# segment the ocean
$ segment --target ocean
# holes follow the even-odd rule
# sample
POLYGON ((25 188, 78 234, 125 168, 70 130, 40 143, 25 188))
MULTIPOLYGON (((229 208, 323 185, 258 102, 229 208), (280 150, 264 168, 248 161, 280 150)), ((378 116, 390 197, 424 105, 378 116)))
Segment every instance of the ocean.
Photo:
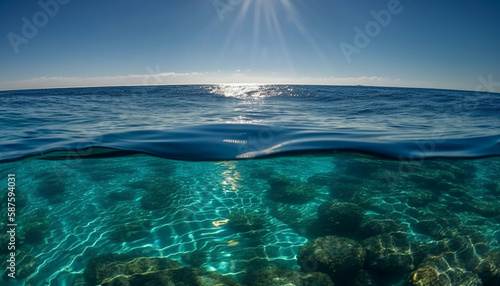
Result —
POLYGON ((13 285, 387 285, 500 285, 500 94, 484 92, 353 86, 238 85, 159 86, 47 89, 0 92, 0 177, 1 191, 0 252, 4 282, 13 285))

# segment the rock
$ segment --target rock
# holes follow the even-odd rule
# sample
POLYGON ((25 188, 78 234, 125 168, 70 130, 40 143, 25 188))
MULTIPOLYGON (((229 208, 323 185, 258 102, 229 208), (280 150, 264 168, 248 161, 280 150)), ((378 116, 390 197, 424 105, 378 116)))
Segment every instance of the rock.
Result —
POLYGON ((448 276, 446 275, 439 274, 437 270, 429 265, 419 268, 410 274, 407 285, 414 286, 451 286, 450 281, 448 276))
POLYGON ((375 271, 387 273, 395 273, 408 272, 414 269, 414 260, 411 254, 410 245, 406 240, 407 233, 398 232, 396 233, 384 234, 371 237, 365 240, 361 243, 366 251, 366 267, 375 271))
POLYGON ((104 280, 101 286, 114 286, 118 285, 137 286, 216 286, 242 286, 240 284, 230 277, 224 276, 218 273, 197 268, 191 268, 183 267, 185 268, 172 269, 128 275, 115 276, 104 280))
POLYGON ((238 232, 246 232, 259 230, 264 228, 265 224, 265 220, 258 216, 241 212, 233 212, 228 215, 229 222, 228 220, 227 226, 231 229, 238 232))
POLYGON ((271 261, 270 261, 266 252, 266 246, 261 244, 256 246, 243 248, 240 253, 243 260, 241 264, 241 268, 246 268, 247 273, 251 273, 257 270, 262 269, 268 266, 271 266, 271 261))
POLYGON ((317 213, 318 218, 320 222, 324 224, 335 229, 346 230, 356 230, 359 226, 362 220, 364 215, 364 211, 359 205, 351 203, 338 202, 332 201, 327 201, 319 206, 317 213))
POLYGON ((81 274, 76 274, 74 278, 72 284, 72 286, 88 286, 88 285, 85 280, 84 276, 81 274))
POLYGON ((199 250, 195 250, 195 251, 184 253, 181 254, 181 258, 183 262, 192 266, 193 267, 199 267, 204 263, 207 261, 207 253, 204 251, 199 250))
POLYGON ((484 256, 484 260, 472 271, 478 275, 482 281, 484 286, 496 286, 500 285, 500 251, 496 250, 496 251, 487 252, 484 256))
MULTIPOLYGON (((36 257, 27 252, 20 250, 16 250, 16 253, 15 260, 16 258, 15 276, 16 279, 23 279, 27 277, 32 274, 35 270, 37 266, 37 261, 36 257)), ((15 280, 7 275, 11 272, 6 268, 9 267, 9 262, 6 260, 11 256, 7 256, 3 263, 1 264, 2 270, 2 278, 5 280, 15 280)))
POLYGON ((448 190, 447 193, 449 195, 459 199, 463 199, 467 200, 472 199, 474 198, 469 194, 468 190, 463 187, 457 186, 459 187, 455 187, 448 190))
POLYGON ((19 236, 24 237, 23 243, 31 244, 38 244, 44 241, 44 240, 50 232, 50 225, 47 220, 43 219, 44 220, 37 220, 25 223, 21 230, 21 235, 19 236))
POLYGON ((500 195, 500 182, 490 181, 486 182, 483 185, 487 191, 496 196, 500 195))
POLYGON ((346 281, 350 281, 355 277, 357 272, 362 266, 364 262, 366 254, 362 246, 357 242, 351 239, 334 236, 326 236, 314 240, 307 243, 300 248, 297 258, 298 264, 305 272, 313 272, 318 271, 330 275, 334 282, 343 285, 346 281))
POLYGON ((414 207, 422 207, 435 200, 436 200, 437 197, 435 193, 428 190, 422 189, 424 190, 417 190, 411 193, 408 197, 408 198, 407 202, 409 206, 414 207))
POLYGON ((430 243, 418 242, 414 242, 416 241, 410 243, 410 251, 413 258, 413 265, 420 265, 421 262, 428 256, 433 253, 431 244, 430 243))
POLYGON ((358 273, 354 280, 353 286, 379 286, 380 284, 376 279, 371 273, 364 269, 361 269, 358 273))
POLYGON ((407 285, 416 286, 438 285, 449 286, 459 285, 478 286, 482 286, 483 284, 477 274, 462 269, 457 263, 460 262, 455 257, 454 253, 450 252, 448 253, 444 253, 438 256, 430 256, 425 259, 414 272, 409 275, 407 285))
POLYGON ((281 286, 285 285, 304 286, 333 286, 334 284, 328 275, 318 272, 306 273, 269 266, 252 272, 247 276, 245 285, 252 286, 281 286))
POLYGON ((283 175, 274 175, 267 181, 270 186, 270 190, 268 192, 270 199, 277 202, 292 204, 302 204, 310 201, 316 197, 317 193, 315 189, 312 185, 305 183, 299 180, 289 178, 283 175))
POLYGON ((425 213, 418 217, 414 217, 418 220, 411 224, 414 231, 424 234, 428 235, 433 238, 438 240, 444 238, 453 236, 457 234, 461 223, 459 218, 453 213, 444 207, 433 203, 428 205, 430 211, 425 213))
POLYGON ((469 200, 469 201, 465 203, 469 210, 487 218, 491 218, 500 215, 500 203, 495 201, 491 202, 487 202, 475 199, 473 200, 469 200))
POLYGON ((105 255, 100 255, 90 260, 84 272, 85 279, 89 285, 95 285, 102 284, 106 281, 110 282, 115 277, 131 276, 136 274, 140 274, 148 272, 152 272, 161 270, 182 268, 182 265, 175 261, 164 258, 157 258, 137 257, 132 254, 103 254, 105 255))
POLYGON ((435 239, 440 239, 453 236, 457 234, 458 228, 459 225, 454 221, 450 221, 443 218, 436 217, 430 218, 418 221, 412 224, 413 228, 416 232, 428 235, 435 239))
POLYGON ((439 242, 435 248, 434 252, 438 249, 438 254, 449 252, 454 253, 455 258, 460 267, 468 270, 472 270, 479 264, 482 259, 480 256, 481 255, 488 251, 489 247, 485 242, 484 235, 482 240, 477 237, 466 235, 458 235, 448 239, 444 239, 439 242))
POLYGON ((394 232, 403 231, 403 227, 399 226, 394 220, 390 219, 366 219, 365 217, 365 221, 361 227, 361 232, 364 237, 369 237, 379 235, 381 234, 394 232))

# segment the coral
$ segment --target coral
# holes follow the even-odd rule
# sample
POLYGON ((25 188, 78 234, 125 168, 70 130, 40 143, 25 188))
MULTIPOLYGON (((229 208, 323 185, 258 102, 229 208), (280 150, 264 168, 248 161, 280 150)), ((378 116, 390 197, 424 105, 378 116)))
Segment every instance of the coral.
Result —
POLYGON ((410 194, 407 201, 408 205, 414 207, 422 207, 435 200, 436 200, 437 196, 435 193, 425 189, 421 190, 420 189, 410 193, 410 194))
POLYGON ((304 271, 309 272, 317 271, 328 274, 333 279, 335 283, 339 282, 341 285, 346 281, 352 280, 364 262, 366 254, 362 246, 357 242, 351 239, 334 236, 326 236, 314 240, 307 243, 300 248, 297 258, 298 263, 304 271))
POLYGON ((192 266, 193 267, 200 267, 201 265, 207 261, 207 253, 204 251, 198 250, 197 250, 190 252, 181 254, 181 258, 183 262, 192 266))
POLYGON ((222 275, 218 273, 197 268, 179 268, 177 269, 168 269, 159 271, 126 275, 121 275, 110 278, 103 281, 102 286, 124 285, 133 286, 214 286, 221 285, 228 286, 242 286, 231 278, 222 275))
POLYGON ((432 267, 427 265, 419 268, 410 274, 408 281, 408 285, 413 286, 446 286, 451 285, 448 276, 444 275, 440 275, 436 269, 432 267))
POLYGON ((84 272, 85 279, 89 285, 93 285, 102 284, 107 279, 112 279, 115 277, 125 276, 167 269, 180 268, 183 266, 175 261, 164 258, 156 258, 138 257, 133 254, 102 254, 90 260, 84 272))
POLYGON ((481 256, 489 250, 489 247, 484 236, 476 230, 467 228, 461 228, 458 235, 440 241, 431 248, 433 254, 438 255, 444 253, 454 253, 455 258, 454 263, 467 270, 473 270, 482 260, 481 256))
POLYGON ((327 226, 335 229, 346 230, 356 230, 359 226, 362 220, 364 215, 364 211, 359 205, 351 203, 347 203, 331 201, 327 201, 319 206, 317 213, 318 218, 320 222, 327 226))
POLYGON ((182 267, 177 261, 164 258, 159 258, 137 257, 132 254, 118 255, 120 254, 105 254, 92 259, 85 270, 84 275, 87 285, 101 285, 106 286, 117 285, 140 286, 170 286, 174 285, 179 286, 193 286, 218 285, 237 286, 241 285, 229 277, 226 277, 218 273, 195 268, 182 267))
POLYGON ((27 222, 22 226, 21 233, 20 237, 24 237, 23 242, 30 244, 38 244, 42 242, 46 237, 49 233, 50 225, 48 221, 44 219, 27 222))
POLYGON ((264 228, 265 224, 265 220, 262 218, 255 215, 245 213, 241 212, 233 212, 228 215, 229 222, 228 220, 227 226, 231 229, 238 232, 246 232, 259 230, 264 228))
POLYGON ((495 286, 500 285, 500 251, 499 250, 486 253, 485 252, 484 259, 473 271, 475 273, 480 277, 482 281, 484 286, 495 286))
POLYGON ((440 239, 453 236, 457 234, 461 222, 459 218, 445 207, 434 203, 428 204, 429 211, 424 213, 420 212, 415 216, 416 222, 412 223, 412 228, 417 232, 428 235, 436 239, 440 239))
POLYGON ((396 232, 394 233, 384 234, 371 237, 365 240, 361 243, 366 251, 367 256, 366 259, 366 266, 370 269, 381 272, 390 273, 395 273, 409 271, 413 270, 414 266, 414 260, 411 254, 410 245, 406 240, 407 234, 402 232, 396 232))
POLYGON ((252 286, 280 286, 284 285, 305 286, 333 286, 333 283, 329 276, 323 273, 315 272, 308 273, 290 270, 282 269, 272 266, 267 267, 250 272, 247 276, 245 285, 252 286))
POLYGON ((462 285, 479 286, 483 285, 477 274, 465 270, 457 265, 454 253, 450 252, 448 253, 444 253, 438 256, 429 256, 421 263, 417 269, 408 276, 407 285, 412 286, 423 286, 432 285, 441 286, 462 285))
MULTIPOLYGON (((37 266, 37 261, 36 257, 27 252, 20 250, 16 250, 16 254, 15 258, 16 262, 15 271, 15 275, 16 279, 23 279, 27 277, 34 272, 37 266)), ((5 260, 1 265, 3 271, 2 273, 2 277, 4 280, 13 279, 7 276, 10 272, 6 267, 9 267, 9 263, 6 258, 5 260)), ((7 258, 10 256, 6 256, 7 258)))
POLYGON ((88 285, 85 280, 84 276, 81 274, 76 274, 71 285, 74 286, 88 286, 88 285))
POLYGON ((393 219, 381 219, 375 218, 371 219, 365 218, 365 222, 361 225, 361 232, 364 237, 369 237, 387 233, 395 232, 404 230, 404 228, 396 223, 393 219))
POLYGON ((361 269, 356 276, 353 282, 353 286, 379 286, 380 284, 376 279, 370 272, 364 269, 361 269))

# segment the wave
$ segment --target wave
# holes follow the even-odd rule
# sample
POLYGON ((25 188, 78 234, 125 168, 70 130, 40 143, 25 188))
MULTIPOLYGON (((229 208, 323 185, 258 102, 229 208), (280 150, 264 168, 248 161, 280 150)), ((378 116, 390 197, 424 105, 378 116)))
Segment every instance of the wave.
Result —
POLYGON ((269 125, 243 124, 213 124, 162 130, 136 130, 124 132, 103 134, 90 139, 53 137, 44 139, 36 138, 23 138, 0 145, 0 162, 13 161, 29 157, 55 160, 85 158, 96 158, 126 156, 141 153, 170 159, 192 161, 207 161, 263 158, 273 156, 337 151, 366 153, 393 159, 403 159, 416 160, 428 158, 475 158, 500 156, 500 135, 477 136, 460 138, 443 135, 426 138, 379 131, 364 131, 349 129, 339 129, 334 132, 311 128, 287 128, 269 125))

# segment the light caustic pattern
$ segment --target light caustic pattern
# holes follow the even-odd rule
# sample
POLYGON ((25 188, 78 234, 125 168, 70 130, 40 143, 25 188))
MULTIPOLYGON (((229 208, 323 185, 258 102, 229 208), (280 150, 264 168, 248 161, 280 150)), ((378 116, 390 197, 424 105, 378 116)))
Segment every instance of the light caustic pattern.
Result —
MULTIPOLYGON (((246 162, 177 162, 146 156, 136 156, 108 160, 56 161, 30 160, 22 164, 18 162, 3 164, 7 168, 15 168, 21 174, 33 174, 24 180, 22 190, 28 190, 29 203, 22 215, 27 219, 46 215, 48 222, 48 234, 40 244, 33 244, 26 250, 37 258, 38 266, 28 280, 39 286, 48 281, 52 285, 61 285, 73 279, 74 275, 83 273, 88 259, 102 253, 126 253, 139 250, 143 256, 165 257, 181 261, 181 254, 197 250, 208 252, 208 261, 201 267, 237 277, 244 274, 248 259, 263 259, 286 268, 297 268, 296 255, 300 246, 308 241, 297 234, 286 225, 269 214, 270 202, 266 199, 265 192, 269 188, 265 180, 250 178, 249 173, 260 166, 246 162), (173 177, 182 188, 172 198, 170 207, 158 210, 143 210, 140 199, 145 195, 146 189, 168 184, 173 177), (248 233, 233 231, 227 226, 227 217, 230 212, 244 212, 262 217, 265 221, 265 228, 248 233), (149 235, 133 241, 117 241, 112 239, 114 230, 125 224, 138 224, 150 229, 149 235), (65 187, 63 202, 56 202, 40 196, 40 190, 51 186, 44 184, 48 181, 65 187), (133 199, 122 201, 110 200, 110 193, 131 191, 133 199), (256 257, 249 257, 248 251, 259 253, 256 257)), ((309 212, 313 217, 319 201, 301 207, 310 208, 309 212)), ((328 159, 317 164, 331 163, 328 159)), ((162 195, 161 188, 156 194, 162 195)))
POLYGON ((20 192, 26 192, 28 203, 18 214, 24 251, 36 257, 37 262, 34 271, 25 281, 30 285, 68 285, 77 275, 82 274, 90 259, 104 253, 122 253, 138 252, 140 256, 170 258, 186 264, 182 259, 182 254, 200 250, 207 253, 207 260, 199 267, 242 279, 253 262, 257 260, 288 269, 298 269, 297 256, 299 248, 309 240, 305 236, 316 235, 298 230, 309 221, 317 219, 318 206, 330 199, 355 202, 362 206, 365 213, 365 222, 382 218, 392 219, 406 233, 408 242, 426 243, 431 246, 446 242, 449 236, 458 231, 463 240, 457 253, 459 258, 476 246, 467 237, 484 237, 484 242, 492 249, 500 247, 500 233, 497 220, 499 205, 500 182, 497 175, 500 170, 500 161, 496 158, 473 160, 434 160, 410 162, 351 156, 302 156, 257 160, 206 162, 174 161, 142 155, 127 157, 65 161, 23 160, 0 165, 1 174, 15 171, 20 192), (310 202, 299 204, 281 204, 270 200, 268 179, 274 174, 314 186, 318 193, 310 202), (230 227, 232 213, 244 213, 259 217, 264 227, 244 231, 230 227), (42 240, 37 242, 36 232, 42 240), (429 226, 428 221, 438 222, 429 226))

